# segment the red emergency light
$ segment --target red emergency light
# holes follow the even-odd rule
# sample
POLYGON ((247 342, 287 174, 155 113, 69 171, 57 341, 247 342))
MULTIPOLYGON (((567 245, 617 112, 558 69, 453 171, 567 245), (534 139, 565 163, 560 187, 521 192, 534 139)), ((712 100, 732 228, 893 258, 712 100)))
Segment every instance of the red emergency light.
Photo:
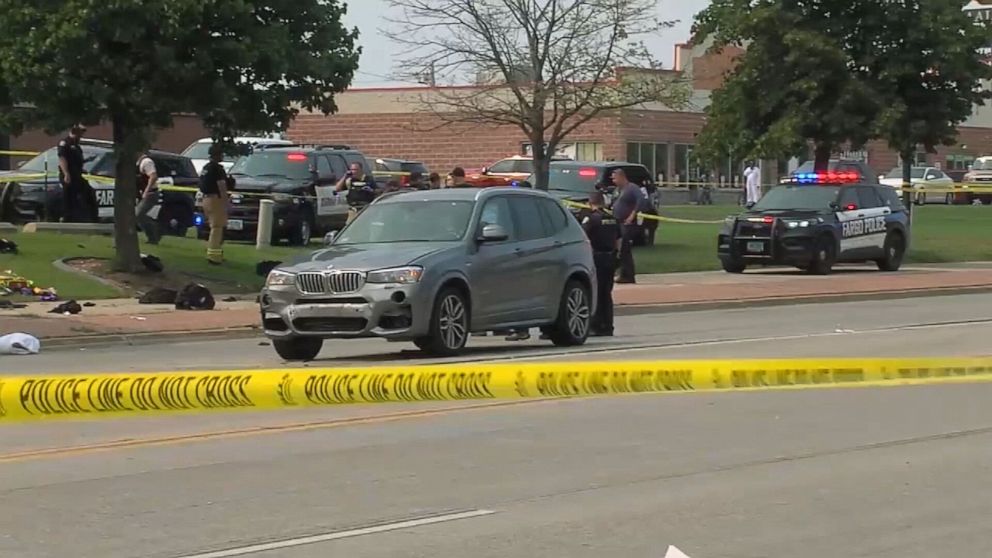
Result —
POLYGON ((794 182, 801 184, 827 184, 825 185, 856 183, 861 180, 860 174, 856 172, 844 171, 828 171, 826 172, 802 173, 797 173, 793 176, 794 182))

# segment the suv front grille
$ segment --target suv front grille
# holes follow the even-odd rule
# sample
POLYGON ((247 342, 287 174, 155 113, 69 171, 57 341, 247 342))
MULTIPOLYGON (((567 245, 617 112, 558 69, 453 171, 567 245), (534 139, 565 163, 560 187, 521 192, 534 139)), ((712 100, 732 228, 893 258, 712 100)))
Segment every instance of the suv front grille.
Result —
POLYGON ((298 290, 305 294, 321 294, 325 293, 340 294, 352 293, 361 289, 365 281, 364 273, 353 271, 336 271, 327 273, 321 272, 308 272, 298 273, 296 281, 298 290))
POLYGON ((304 272, 297 275, 296 283, 299 291, 306 294, 320 294, 324 293, 326 289, 325 284, 325 274, 318 272, 304 272))
POLYGON ((328 285, 332 293, 349 293, 357 291, 364 285, 365 278, 364 274, 359 272, 346 271, 344 272, 335 272, 328 274, 328 285))

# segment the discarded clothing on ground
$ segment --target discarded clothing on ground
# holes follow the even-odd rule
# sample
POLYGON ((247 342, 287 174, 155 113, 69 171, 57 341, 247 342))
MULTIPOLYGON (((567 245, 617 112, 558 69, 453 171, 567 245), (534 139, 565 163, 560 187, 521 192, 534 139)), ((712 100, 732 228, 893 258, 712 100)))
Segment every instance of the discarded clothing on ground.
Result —
POLYGON ((18 254, 18 247, 15 242, 5 238, 0 238, 0 253, 5 253, 18 254))
POLYGON ((175 304, 179 293, 177 290, 159 287, 155 287, 142 295, 138 300, 140 304, 175 304))
POLYGON ((58 305, 48 312, 50 313, 57 314, 69 314, 73 315, 78 314, 82 311, 82 306, 74 300, 71 300, 58 305))
POLYGON ((11 355, 30 355, 39 353, 40 349, 40 342, 36 337, 23 333, 14 333, 6 335, 0 336, 0 354, 11 355))
POLYGON ((181 310, 213 310, 215 307, 215 300, 211 292, 205 286, 195 283, 190 283, 180 290, 175 301, 175 308, 181 310))

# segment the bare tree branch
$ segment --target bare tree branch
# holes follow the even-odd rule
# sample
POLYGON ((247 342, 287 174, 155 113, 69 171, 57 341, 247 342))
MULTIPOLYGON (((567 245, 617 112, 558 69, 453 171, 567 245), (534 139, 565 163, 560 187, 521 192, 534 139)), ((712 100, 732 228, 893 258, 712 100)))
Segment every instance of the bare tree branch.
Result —
POLYGON ((517 126, 532 141, 538 188, 546 188, 549 152, 580 126, 601 114, 651 103, 660 103, 677 110, 688 102, 688 89, 678 75, 658 71, 660 66, 643 43, 643 39, 671 25, 654 18, 658 0, 390 0, 393 7, 403 15, 390 18, 388 34, 407 49, 400 61, 404 77, 417 76, 428 70, 443 83, 476 84, 472 88, 433 88, 419 99, 422 110, 441 123, 467 123, 517 126))

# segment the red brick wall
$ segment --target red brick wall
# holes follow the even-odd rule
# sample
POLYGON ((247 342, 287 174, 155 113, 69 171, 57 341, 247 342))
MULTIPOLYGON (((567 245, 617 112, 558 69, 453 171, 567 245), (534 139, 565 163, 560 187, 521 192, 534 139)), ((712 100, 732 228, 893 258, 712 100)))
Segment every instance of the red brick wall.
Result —
POLYGON ((735 68, 738 57, 744 53, 743 49, 733 46, 729 46, 719 51, 705 54, 692 60, 692 75, 694 88, 701 90, 715 90, 720 88, 725 80, 726 74, 735 68))
MULTIPOLYGON (((192 143, 200 138, 209 137, 210 133, 204 127, 198 117, 181 115, 175 117, 173 127, 159 131, 153 141, 153 146, 164 151, 181 152, 192 143)), ((40 130, 29 130, 20 136, 10 138, 11 150, 40 151, 54 146, 67 132, 52 137, 40 130)), ((94 139, 112 140, 112 132, 110 126, 105 124, 88 128, 87 137, 94 139)))
MULTIPOLYGON (((389 113, 385 114, 349 114, 328 116, 316 115, 302 115, 293 122, 287 134, 291 140, 310 143, 342 143, 356 147, 368 157, 399 158, 422 161, 433 171, 446 172, 457 165, 468 169, 479 168, 509 156, 521 154, 522 144, 529 141, 520 129, 509 125, 492 126, 473 124, 450 124, 440 129, 429 131, 438 124, 430 115, 412 113, 389 113)), ((567 139, 574 141, 598 141, 603 143, 605 157, 622 158, 622 145, 616 117, 598 117, 582 126, 567 139)))

